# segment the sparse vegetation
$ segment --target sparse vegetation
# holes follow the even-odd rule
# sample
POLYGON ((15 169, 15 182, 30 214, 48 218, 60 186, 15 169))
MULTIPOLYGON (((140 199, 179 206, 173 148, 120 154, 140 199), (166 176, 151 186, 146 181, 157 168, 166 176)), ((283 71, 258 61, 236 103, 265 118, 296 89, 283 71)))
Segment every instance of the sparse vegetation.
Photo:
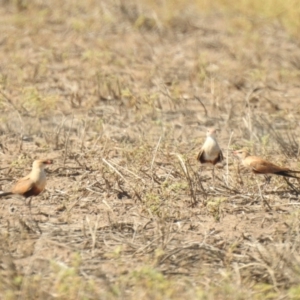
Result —
POLYGON ((9 299, 267 299, 299 299, 300 285, 300 237, 299 182, 295 179, 272 178, 271 183, 265 184, 264 178, 249 176, 231 155, 231 150, 246 146, 252 152, 299 170, 299 99, 300 57, 299 53, 300 5, 294 0, 195 1, 177 0, 82 1, 4 0, 0 3, 0 190, 7 190, 14 179, 24 175, 24 168, 30 169, 33 158, 48 156, 55 159, 55 164, 49 168, 47 190, 40 196, 32 200, 31 210, 18 198, 1 199, 0 232, 0 299, 9 299), (224 164, 215 166, 216 180, 212 185, 211 167, 200 167, 196 159, 208 126, 216 126, 222 129, 218 139, 226 157, 224 164))

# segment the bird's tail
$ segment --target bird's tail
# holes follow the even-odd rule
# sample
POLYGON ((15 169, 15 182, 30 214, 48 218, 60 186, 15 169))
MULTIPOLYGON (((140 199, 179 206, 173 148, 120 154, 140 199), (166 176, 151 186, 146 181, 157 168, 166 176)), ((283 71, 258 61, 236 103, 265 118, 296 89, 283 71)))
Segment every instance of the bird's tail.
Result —
POLYGON ((300 179, 300 177, 297 176, 292 174, 293 173, 300 173, 300 171, 295 171, 291 170, 293 171, 284 171, 276 172, 276 175, 278 175, 286 177, 295 178, 300 179))
POLYGON ((0 198, 3 197, 14 194, 11 192, 2 192, 4 193, 0 193, 0 198))

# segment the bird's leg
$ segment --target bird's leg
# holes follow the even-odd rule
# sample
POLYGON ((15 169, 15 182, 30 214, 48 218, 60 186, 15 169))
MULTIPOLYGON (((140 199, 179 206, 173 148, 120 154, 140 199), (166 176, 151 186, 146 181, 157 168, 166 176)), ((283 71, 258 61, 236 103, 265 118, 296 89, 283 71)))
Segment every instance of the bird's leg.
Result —
POLYGON ((267 186, 268 185, 269 185, 271 180, 271 176, 269 176, 265 174, 264 175, 265 181, 262 185, 261 183, 261 186, 263 193, 264 191, 267 186))
POLYGON ((271 180, 271 176, 265 175, 264 174, 266 184, 269 184, 271 180))
POLYGON ((213 165, 212 174, 213 184, 213 188, 215 185, 215 165, 213 165))
POLYGON ((201 165, 199 169, 199 177, 202 181, 203 177, 202 179, 204 168, 205 167, 201 165))
POLYGON ((291 188, 295 193, 296 191, 296 194, 299 194, 299 192, 292 183, 290 183, 288 179, 285 177, 283 177, 286 182, 291 188))
POLYGON ((30 215, 32 218, 31 205, 32 197, 29 197, 29 199, 27 203, 25 204, 27 204, 29 208, 30 215))

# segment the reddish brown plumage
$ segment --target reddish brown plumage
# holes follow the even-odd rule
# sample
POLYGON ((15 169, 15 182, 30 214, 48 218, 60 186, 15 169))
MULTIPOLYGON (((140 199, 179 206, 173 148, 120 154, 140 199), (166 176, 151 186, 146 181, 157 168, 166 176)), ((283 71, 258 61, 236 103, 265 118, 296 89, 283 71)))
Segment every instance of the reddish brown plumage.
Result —
POLYGON ((197 160, 201 161, 199 162, 203 164, 205 163, 209 163, 215 165, 219 162, 221 162, 223 159, 223 155, 221 151, 219 154, 214 158, 216 159, 205 159, 204 154, 204 152, 199 152, 197 159, 197 160))
POLYGON ((12 187, 11 191, 0 194, 0 198, 8 195, 17 194, 22 196, 26 198, 39 195, 44 189, 46 184, 46 176, 44 170, 44 165, 53 163, 52 160, 47 159, 45 160, 41 159, 43 160, 37 160, 33 162, 32 171, 26 176, 22 178, 12 187))
POLYGON ((291 173, 300 173, 300 171, 291 170, 291 169, 285 167, 281 167, 263 159, 259 157, 255 156, 250 156, 246 149, 240 149, 242 150, 234 151, 235 156, 236 155, 242 160, 242 164, 247 168, 251 170, 254 174, 270 174, 282 176, 296 178, 300 178, 296 176, 291 173))
POLYGON ((43 189, 38 187, 39 186, 35 183, 29 178, 27 179, 22 181, 18 181, 11 191, 12 194, 18 194, 24 196, 25 198, 33 196, 37 196, 39 194, 43 191, 43 189))

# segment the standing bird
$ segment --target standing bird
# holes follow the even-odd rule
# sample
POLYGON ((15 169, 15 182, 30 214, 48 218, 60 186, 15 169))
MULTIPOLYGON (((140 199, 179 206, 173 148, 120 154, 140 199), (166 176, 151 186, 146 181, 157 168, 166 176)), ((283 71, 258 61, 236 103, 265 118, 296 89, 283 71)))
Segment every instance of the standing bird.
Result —
POLYGON ((266 174, 277 175, 287 177, 297 178, 300 179, 292 173, 300 173, 300 171, 291 170, 291 169, 285 167, 281 167, 274 164, 259 157, 255 156, 251 156, 247 150, 247 149, 243 148, 243 149, 235 151, 233 153, 240 158, 242 163, 244 167, 251 170, 254 174, 259 174, 268 175, 266 174))
POLYGON ((1 193, 0 197, 2 197, 15 194, 20 195, 26 198, 39 195, 44 189, 46 184, 46 176, 44 168, 46 164, 52 164, 53 162, 52 160, 46 159, 41 159, 39 160, 35 160, 33 163, 31 172, 26 176, 18 180, 16 184, 14 185, 10 191, 1 193))
POLYGON ((217 129, 212 128, 214 129, 208 129, 207 132, 207 136, 205 141, 197 157, 197 161, 198 159, 201 164, 206 164, 208 163, 213 165, 212 176, 213 174, 213 182, 214 180, 214 167, 217 163, 222 161, 223 159, 223 155, 215 136, 216 132, 217 134, 217 129))

